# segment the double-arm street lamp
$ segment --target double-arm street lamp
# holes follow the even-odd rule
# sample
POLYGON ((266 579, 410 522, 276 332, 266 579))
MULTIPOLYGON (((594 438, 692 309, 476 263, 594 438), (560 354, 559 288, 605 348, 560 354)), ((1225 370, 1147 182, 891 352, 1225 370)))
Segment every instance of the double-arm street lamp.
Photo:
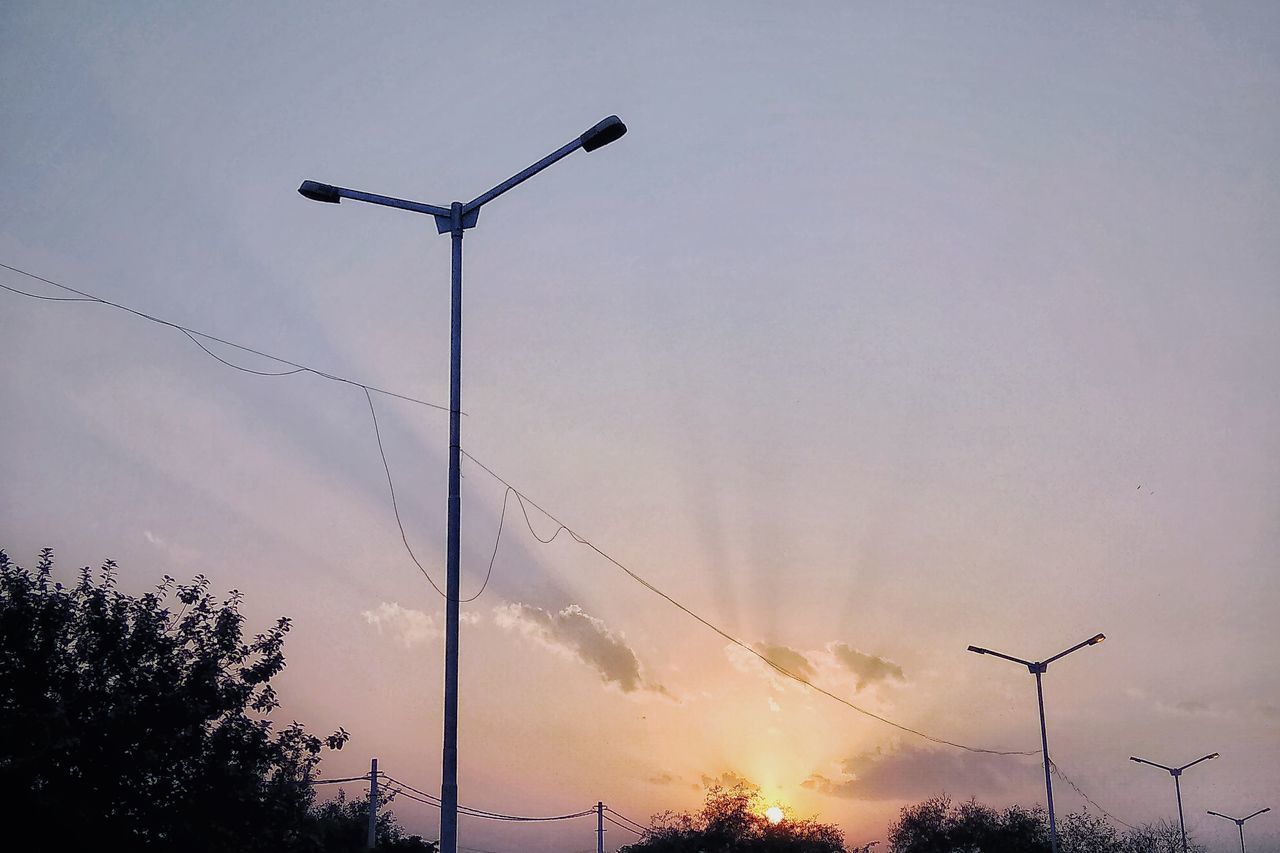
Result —
POLYGON ((1151 766, 1167 771, 1174 779, 1183 849, 1184 853, 1188 852, 1188 848, 1180 789, 1180 778, 1183 772, 1199 763, 1220 757, 1218 752, 1202 757, 1188 764, 1178 767, 1170 767, 1141 758, 1131 756, 1129 760, 1134 762, 1151 766))
POLYGON ((452 240, 450 402, 446 562, 446 623, 444 677, 444 721, 441 794, 440 853, 457 853, 457 731, 459 622, 460 446, 462 295, 462 241, 464 230, 475 227, 482 206, 580 148, 589 152, 615 141, 626 133, 626 125, 615 115, 606 118, 572 141, 469 202, 455 202, 446 207, 373 194, 305 180, 297 191, 310 200, 337 204, 343 199, 366 202, 434 216, 438 233, 450 233, 452 240))
POLYGON ((1052 790, 1051 771, 1051 762, 1048 753, 1042 682, 1042 677, 1050 664, 1082 648, 1100 643, 1106 639, 1104 634, 1100 633, 1042 661, 1032 662, 981 647, 969 646, 968 651, 984 655, 989 655, 1013 662, 1026 667, 1031 674, 1035 675, 1042 742, 1042 750, 1052 853, 1057 853, 1058 841, 1052 790))
POLYGON ((1236 818, 1210 810, 1207 811, 1207 814, 1220 817, 1234 822, 1237 826, 1239 833, 1240 845, 1241 853, 1245 853, 1245 844, 1243 830, 1244 823, 1251 818, 1270 811, 1269 807, 1255 812, 1243 818, 1236 818))

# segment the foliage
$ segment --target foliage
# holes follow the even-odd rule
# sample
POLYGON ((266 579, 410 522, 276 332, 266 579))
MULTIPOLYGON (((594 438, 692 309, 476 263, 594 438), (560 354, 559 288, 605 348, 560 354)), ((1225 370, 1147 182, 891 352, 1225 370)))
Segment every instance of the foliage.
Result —
POLYGON ((891 853, 1048 853, 1050 847, 1044 813, 1038 809, 1028 810, 1015 806, 1000 812, 971 800, 955 806, 947 797, 935 797, 913 806, 903 808, 898 821, 889 830, 889 842, 891 853))
MULTIPOLYGON (((898 820, 889 830, 889 853, 1047 853, 1051 850, 1046 812, 1038 807, 1028 810, 1015 806, 1001 812, 972 800, 956 805, 945 797, 936 797, 903 809, 898 820)), ((1059 853, 1181 853, 1181 837, 1179 827, 1166 821, 1122 831, 1103 819, 1086 813, 1072 813, 1058 820, 1059 853)), ((1202 847, 1189 841, 1189 850, 1203 851, 1202 847)))
POLYGON ((29 826, 56 828, 60 845, 67 848, 207 851, 297 850, 307 846, 308 812, 314 797, 309 781, 324 749, 340 749, 349 736, 342 729, 322 740, 295 722, 275 730, 269 716, 280 704, 270 682, 285 666, 282 647, 291 623, 283 618, 248 642, 242 639, 241 594, 234 591, 218 602, 204 576, 184 585, 167 576, 154 592, 134 597, 116 589, 116 565, 109 560, 97 574, 84 567, 70 588, 52 580, 53 553, 45 548, 34 572, 20 568, 0 550, 0 801, 29 826))
POLYGON ((695 814, 666 812, 655 818, 655 826, 643 840, 619 849, 621 853, 721 853, 728 850, 737 853, 844 853, 844 836, 836 826, 809 819, 786 818, 779 824, 770 824, 764 816, 764 805, 757 790, 741 783, 730 788, 717 786, 709 789, 702 809, 695 814))
MULTIPOLYGON (((348 799, 341 790, 336 797, 313 808, 312 837, 318 849, 331 853, 357 853, 366 849, 369 808, 369 797, 367 793, 359 799, 348 799)), ((419 836, 407 834, 399 825, 393 813, 386 808, 394 798, 394 793, 379 793, 376 835, 376 848, 380 850, 429 853, 435 853, 437 846, 434 842, 426 842, 419 836)))

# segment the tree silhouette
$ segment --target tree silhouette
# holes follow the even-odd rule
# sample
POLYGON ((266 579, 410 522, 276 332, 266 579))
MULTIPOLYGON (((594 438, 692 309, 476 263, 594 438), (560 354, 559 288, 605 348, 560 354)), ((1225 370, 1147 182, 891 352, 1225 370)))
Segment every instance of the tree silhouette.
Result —
POLYGON ((765 818, 762 799, 756 788, 740 783, 729 788, 715 786, 708 791, 702 808, 697 814, 666 812, 655 817, 655 826, 645 838, 636 843, 620 848, 620 853, 721 853, 728 850, 737 853, 844 853, 844 836, 837 827, 812 820, 788 818, 777 824, 772 824, 765 818))
POLYGON ((242 637, 241 594, 234 591, 218 602, 204 577, 180 585, 167 575, 155 591, 135 597, 116 589, 115 563, 108 561, 98 573, 83 568, 76 583, 68 588, 52 580, 53 553, 45 548, 34 572, 18 567, 0 550, 0 803, 60 848, 207 851, 299 850, 312 845, 308 811, 314 796, 308 783, 324 748, 340 749, 348 737, 342 729, 321 740, 295 722, 276 730, 269 715, 280 705, 270 682, 285 666, 282 647, 290 622, 283 618, 247 642, 242 637))
MULTIPOLYGON (((1039 806, 1029 810, 1014 805, 1001 812, 972 800, 956 805, 948 797, 934 797, 912 806, 904 807, 889 833, 889 853, 1048 853, 1051 849, 1046 813, 1039 806)), ((1104 819, 1083 813, 1071 813, 1058 821, 1059 853, 1181 853, 1181 835, 1177 826, 1166 821, 1121 831, 1104 819)), ((1204 851, 1200 845, 1190 842, 1191 851, 1204 851)))
MULTIPOLYGON (((335 798, 314 807, 312 811, 312 832, 317 848, 328 853, 357 853, 366 849, 369 808, 369 795, 349 800, 341 790, 335 798)), ((435 853, 437 846, 434 842, 428 842, 417 836, 407 834, 400 826, 395 816, 387 807, 395 798, 395 792, 379 792, 376 834, 376 849, 401 853, 416 851, 420 853, 435 853)))

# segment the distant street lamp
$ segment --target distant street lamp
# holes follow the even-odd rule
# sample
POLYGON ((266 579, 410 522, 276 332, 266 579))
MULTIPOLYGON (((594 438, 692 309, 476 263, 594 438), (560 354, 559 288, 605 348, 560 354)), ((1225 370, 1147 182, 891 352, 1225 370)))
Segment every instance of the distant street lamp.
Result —
POLYGON ((1141 764, 1145 764, 1165 770, 1172 776, 1175 782, 1175 787, 1182 840, 1183 853, 1187 853, 1188 848, 1180 789, 1180 777, 1185 770, 1202 762, 1220 757, 1218 752, 1202 757, 1186 765, 1179 767, 1170 767, 1140 758, 1131 756, 1129 760, 1141 764))
POLYGON ((1246 821, 1251 818, 1270 811, 1269 807, 1253 813, 1243 818, 1235 818, 1211 810, 1207 810, 1207 814, 1233 821, 1238 826, 1241 853, 1245 853, 1245 845, 1243 831, 1243 826, 1246 821))
POLYGON ((456 202, 444 207, 367 193, 308 180, 302 183, 298 192, 310 200, 338 204, 343 198, 386 206, 433 216, 439 233, 451 233, 452 243, 450 401, 450 436, 448 473, 446 595, 446 625, 444 675, 444 722, 441 793, 440 853, 457 853, 457 711, 458 697, 460 486, 461 341, 462 327, 462 240, 464 230, 475 227, 482 206, 580 148, 589 152, 615 141, 627 132, 626 125, 615 115, 606 118, 569 143, 467 203, 456 202))
POLYGON ((977 646, 969 646, 968 651, 984 655, 992 655, 1027 667, 1030 673, 1035 675, 1042 742, 1042 750, 1052 853, 1057 853, 1058 845, 1050 768, 1051 764, 1048 751, 1042 684, 1042 676, 1047 670, 1048 665, 1082 648, 1103 642, 1106 638, 1104 634, 1100 633, 1089 639, 1079 643, 1043 661, 1031 662, 977 646))

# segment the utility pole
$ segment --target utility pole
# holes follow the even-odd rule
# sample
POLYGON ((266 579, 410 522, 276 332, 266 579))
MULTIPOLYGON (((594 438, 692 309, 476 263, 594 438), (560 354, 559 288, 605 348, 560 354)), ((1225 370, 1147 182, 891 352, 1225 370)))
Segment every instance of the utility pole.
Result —
POLYGON ((596 807, 597 821, 597 853, 604 853, 604 834, 605 832, 603 818, 603 811, 604 807, 602 802, 598 802, 596 807))
POLYGON ((371 765, 369 777, 369 811, 366 849, 374 849, 376 844, 377 806, 378 801, 377 770, 377 757, 371 759, 371 765))

